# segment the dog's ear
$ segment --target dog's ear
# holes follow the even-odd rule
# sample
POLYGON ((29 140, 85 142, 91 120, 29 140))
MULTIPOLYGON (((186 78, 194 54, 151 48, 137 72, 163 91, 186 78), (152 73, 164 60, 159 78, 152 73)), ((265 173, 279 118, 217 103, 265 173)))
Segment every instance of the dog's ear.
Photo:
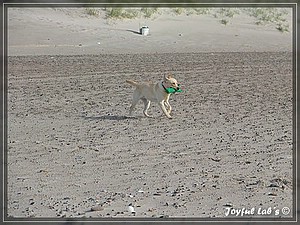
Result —
POLYGON ((171 79, 172 77, 172 75, 170 73, 169 75, 165 75, 164 79, 167 80, 171 79))

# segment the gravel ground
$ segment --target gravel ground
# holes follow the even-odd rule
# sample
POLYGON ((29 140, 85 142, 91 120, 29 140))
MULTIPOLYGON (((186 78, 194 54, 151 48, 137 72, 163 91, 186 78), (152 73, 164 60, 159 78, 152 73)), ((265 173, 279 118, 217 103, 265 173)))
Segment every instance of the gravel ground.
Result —
POLYGON ((9 56, 8 84, 8 217, 94 217, 141 217, 145 218, 160 217, 225 217, 228 209, 255 209, 252 216, 291 217, 292 213, 282 214, 282 207, 292 207, 292 54, 288 52, 235 53, 130 54, 113 54, 70 56, 9 56), (167 119, 156 104, 151 105, 149 112, 154 118, 143 117, 141 102, 137 107, 134 117, 127 117, 133 90, 131 86, 125 83, 125 79, 158 81, 169 72, 180 82, 183 92, 172 95, 170 102, 173 108, 173 120, 167 119), (131 212, 129 205, 133 206, 135 212, 131 212))

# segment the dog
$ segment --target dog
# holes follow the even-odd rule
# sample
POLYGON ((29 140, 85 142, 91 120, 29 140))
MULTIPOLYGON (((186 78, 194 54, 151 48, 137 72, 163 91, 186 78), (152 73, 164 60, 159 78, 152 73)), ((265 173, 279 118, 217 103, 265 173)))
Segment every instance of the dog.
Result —
POLYGON ((129 113, 130 117, 136 105, 140 99, 142 100, 144 104, 144 108, 143 113, 146 117, 150 117, 147 112, 150 106, 151 101, 152 102, 157 102, 159 105, 161 109, 166 116, 171 119, 172 118, 170 114, 172 109, 171 105, 169 104, 169 100, 171 93, 167 92, 167 88, 174 88, 175 90, 179 90, 179 85, 176 79, 171 76, 173 75, 166 75, 168 76, 164 76, 162 81, 155 83, 138 83, 134 81, 130 80, 126 80, 126 82, 130 84, 135 87, 136 87, 133 94, 133 98, 129 113))

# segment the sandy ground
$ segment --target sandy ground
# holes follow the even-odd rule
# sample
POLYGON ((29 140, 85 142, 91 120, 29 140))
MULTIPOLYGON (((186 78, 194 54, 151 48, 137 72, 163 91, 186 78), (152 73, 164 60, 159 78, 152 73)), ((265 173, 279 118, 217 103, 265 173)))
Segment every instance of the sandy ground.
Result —
MULTIPOLYGON (((33 8, 23 9, 13 8, 8 11, 9 19, 9 55, 58 55, 56 54, 67 55, 113 53, 155 53, 166 52, 170 53, 179 52, 187 53, 192 52, 208 52, 223 51, 228 52, 261 51, 291 51, 292 47, 291 36, 290 32, 282 33, 276 30, 274 25, 257 26, 254 19, 241 14, 233 17, 228 25, 222 25, 219 20, 207 15, 175 16, 172 14, 161 15, 150 19, 141 19, 118 21, 104 19, 104 15, 98 17, 86 15, 84 8, 62 9, 33 8), (142 36, 136 33, 141 25, 148 25, 150 29, 150 36, 142 36)), ((287 20, 291 21, 291 17, 287 17, 287 20)))
POLYGON ((8 105, 8 199, 7 212, 9 217, 82 217, 86 218, 119 217, 141 218, 192 217, 196 218, 225 217, 228 209, 242 209, 253 210, 252 217, 292 217, 292 212, 283 215, 283 207, 292 208, 292 69, 291 34, 279 32, 270 27, 258 27, 242 20, 237 24, 226 27, 208 18, 203 23, 207 30, 201 33, 185 26, 179 28, 173 24, 183 23, 192 27, 199 23, 186 17, 170 18, 169 16, 149 21, 151 28, 151 36, 143 37, 129 30, 136 29, 137 20, 104 25, 100 28, 96 26, 97 19, 82 17, 59 10, 49 9, 12 9, 9 19, 8 105), (123 82, 127 79, 156 81, 170 71, 182 85, 183 92, 172 95, 170 102, 174 110, 172 120, 165 118, 154 103, 150 109, 153 119, 142 117, 142 104, 138 104, 135 117, 127 118, 133 87, 123 82), (137 213, 131 213, 129 207, 131 203, 137 213), (160 24, 160 28, 155 28, 155 24, 160 24))

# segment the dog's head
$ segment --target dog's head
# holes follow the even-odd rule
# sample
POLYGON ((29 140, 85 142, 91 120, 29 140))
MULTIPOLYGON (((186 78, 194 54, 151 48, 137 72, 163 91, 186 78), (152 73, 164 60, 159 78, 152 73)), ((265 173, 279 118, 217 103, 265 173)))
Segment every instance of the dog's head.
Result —
POLYGON ((171 76, 173 75, 167 75, 165 76, 164 77, 164 84, 167 88, 171 88, 170 87, 175 89, 178 90, 179 90, 179 85, 176 79, 171 76))

